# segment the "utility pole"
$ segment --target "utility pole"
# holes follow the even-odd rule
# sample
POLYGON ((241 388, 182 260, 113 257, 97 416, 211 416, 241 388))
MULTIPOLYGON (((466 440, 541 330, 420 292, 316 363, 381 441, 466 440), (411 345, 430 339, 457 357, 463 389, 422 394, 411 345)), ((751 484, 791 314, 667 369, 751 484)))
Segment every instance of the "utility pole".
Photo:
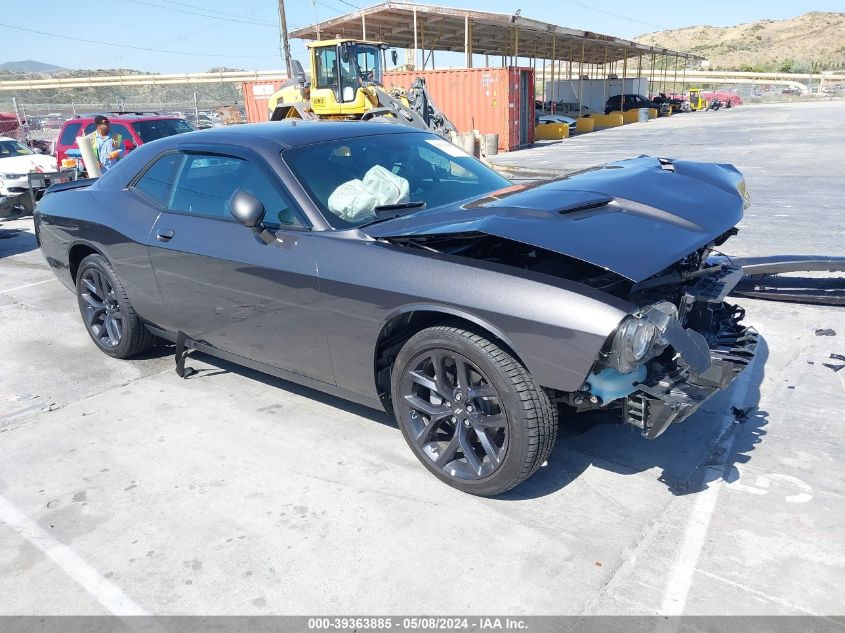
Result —
POLYGON ((278 8, 281 30, 281 40, 288 77, 293 77, 293 73, 290 49, 286 19, 284 0, 278 0, 278 8))

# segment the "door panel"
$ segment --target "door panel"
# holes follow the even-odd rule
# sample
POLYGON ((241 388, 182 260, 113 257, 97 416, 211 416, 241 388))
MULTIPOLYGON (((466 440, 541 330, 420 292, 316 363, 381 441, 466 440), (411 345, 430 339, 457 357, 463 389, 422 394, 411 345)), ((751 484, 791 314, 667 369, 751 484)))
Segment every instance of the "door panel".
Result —
POLYGON ((167 320, 163 326, 232 353, 266 364, 334 384, 334 379, 326 340, 316 328, 320 299, 314 243, 315 237, 304 231, 279 231, 280 242, 268 245, 259 241, 251 229, 231 221, 164 211, 153 228, 149 242, 150 257, 167 310, 167 320))

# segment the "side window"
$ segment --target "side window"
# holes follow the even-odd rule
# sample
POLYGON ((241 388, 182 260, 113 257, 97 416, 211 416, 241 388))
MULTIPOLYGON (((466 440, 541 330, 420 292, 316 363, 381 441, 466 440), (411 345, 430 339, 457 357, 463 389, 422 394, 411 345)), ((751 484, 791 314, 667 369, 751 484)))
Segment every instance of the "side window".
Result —
POLYGON ((246 162, 238 158, 218 155, 188 154, 176 182, 172 198, 168 207, 172 210, 219 217, 229 217, 226 203, 239 184, 247 166, 246 162))
POLYGON ((240 158, 213 154, 187 154, 176 181, 167 209, 229 219, 228 200, 237 188, 241 188, 256 196, 265 207, 265 223, 271 226, 291 225, 302 226, 288 198, 283 192, 280 184, 274 182, 264 170, 240 158))
POLYGON ((291 226, 305 226, 299 218, 288 196, 283 190, 283 186, 279 183, 273 181, 263 169, 251 166, 239 186, 253 195, 261 201, 265 209, 265 224, 272 227, 291 226))
POLYGON ((62 145, 75 145, 75 139, 80 135, 79 132, 82 126, 81 122, 75 122, 67 125, 63 131, 59 143, 62 145))
POLYGON ((135 185, 134 189, 138 190, 164 208, 169 208, 171 200, 173 187, 180 169, 184 161, 184 154, 172 153, 161 157, 149 168, 135 185))
POLYGON ((333 88, 337 83, 337 66, 336 68, 337 57, 335 48, 325 48, 320 50, 316 58, 317 64, 317 88, 333 88))
POLYGON ((110 132, 113 136, 117 134, 121 135, 121 142, 128 140, 133 143, 135 143, 134 138, 129 130, 124 126, 120 124, 110 124, 110 132))
POLYGON ((93 122, 86 125, 85 129, 84 134, 89 134, 95 130, 96 126, 93 122))

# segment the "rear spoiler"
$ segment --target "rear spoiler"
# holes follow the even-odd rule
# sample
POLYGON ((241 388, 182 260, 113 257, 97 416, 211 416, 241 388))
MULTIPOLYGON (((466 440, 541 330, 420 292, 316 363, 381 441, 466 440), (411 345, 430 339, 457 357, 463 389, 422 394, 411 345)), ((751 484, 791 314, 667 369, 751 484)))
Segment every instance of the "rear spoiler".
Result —
POLYGON ((56 192, 69 190, 86 188, 88 187, 98 180, 98 178, 86 178, 67 182, 54 184, 47 188, 47 189, 44 193, 45 196, 56 192))

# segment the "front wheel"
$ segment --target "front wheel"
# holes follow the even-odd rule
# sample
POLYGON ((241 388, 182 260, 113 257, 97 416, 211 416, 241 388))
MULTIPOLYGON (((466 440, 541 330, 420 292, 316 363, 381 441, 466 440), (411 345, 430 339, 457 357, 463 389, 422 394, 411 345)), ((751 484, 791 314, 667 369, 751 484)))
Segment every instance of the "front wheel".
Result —
POLYGON ((398 355, 392 372, 391 389, 394 412, 403 435, 418 459, 439 479, 462 491, 481 496, 489 496, 503 493, 527 479, 546 461, 553 447, 557 430, 557 412, 543 389, 537 386, 524 366, 508 352, 487 338, 457 327, 437 326, 422 330, 407 341, 398 355))

